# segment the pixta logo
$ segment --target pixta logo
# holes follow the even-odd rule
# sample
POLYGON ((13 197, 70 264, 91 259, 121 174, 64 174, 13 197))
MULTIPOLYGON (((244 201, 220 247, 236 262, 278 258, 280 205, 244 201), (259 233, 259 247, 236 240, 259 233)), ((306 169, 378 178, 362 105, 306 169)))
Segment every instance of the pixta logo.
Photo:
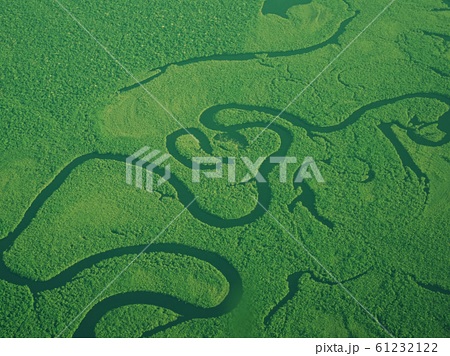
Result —
MULTIPOLYGON (((255 160, 245 157, 238 158, 234 157, 223 158, 221 157, 192 157, 192 183, 199 183, 202 179, 226 179, 230 183, 245 183, 253 179, 258 183, 267 183, 266 178, 261 174, 260 169, 263 163, 267 161, 271 164, 279 166, 279 183, 287 183, 287 172, 289 164, 297 164, 298 161, 296 157, 260 157, 255 160), (236 170, 237 164, 243 165, 247 173, 240 179, 237 178, 236 170), (223 167, 225 161, 227 165, 227 173, 225 178, 223 167)), ((170 163, 164 166, 164 174, 155 183, 154 174, 154 169, 163 165, 171 156, 167 153, 163 154, 158 150, 151 150, 147 146, 142 148, 126 159, 126 183, 130 185, 135 185, 137 188, 144 189, 144 179, 145 181, 145 190, 153 193, 155 185, 160 186, 171 178, 170 163)), ((312 157, 308 156, 302 162, 294 179, 294 183, 301 183, 306 179, 314 179, 320 183, 324 183, 325 181, 317 165, 312 157)))
MULTIPOLYGON (((228 166, 228 171, 227 178, 229 183, 236 183, 234 182, 244 183, 254 178, 259 183, 267 183, 266 178, 261 174, 259 170, 262 164, 266 161, 268 157, 260 157, 254 161, 247 157, 241 157, 238 160, 235 156, 226 158, 228 166), (242 179, 238 180, 236 176, 236 170, 237 162, 242 162, 248 172, 242 179)), ((206 178, 212 179, 223 178, 223 165, 224 159, 220 157, 194 157, 192 160, 192 181, 196 183, 200 182, 202 174, 206 178), (201 169, 202 165, 214 166, 214 170, 202 171, 201 169)), ((314 177, 318 183, 324 183, 325 181, 313 158, 308 156, 303 161, 294 180, 295 183, 302 183, 304 179, 310 179, 314 177)), ((298 161, 296 157, 269 157, 269 162, 275 165, 279 165, 279 183, 287 183, 287 169, 289 164, 296 164, 298 161)))
MULTIPOLYGON (((153 170, 161 165, 171 157, 170 154, 162 154, 159 158, 155 158, 162 152, 158 150, 153 150, 147 154, 146 153, 150 151, 149 147, 145 146, 130 156, 126 160, 126 184, 133 185, 140 189, 144 189, 144 177, 145 179, 145 190, 149 192, 153 192, 154 182, 154 175, 153 170), (133 168, 135 168, 135 174, 133 183, 133 168), (144 153, 146 155, 141 158, 144 153)), ((165 174, 157 180, 156 185, 159 186, 171 178, 170 164, 165 165, 165 174)))

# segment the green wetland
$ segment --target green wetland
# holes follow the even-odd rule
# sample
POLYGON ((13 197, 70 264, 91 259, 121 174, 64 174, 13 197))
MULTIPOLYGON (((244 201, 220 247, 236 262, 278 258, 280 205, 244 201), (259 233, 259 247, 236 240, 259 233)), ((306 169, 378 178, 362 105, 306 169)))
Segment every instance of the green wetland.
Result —
MULTIPOLYGON (((389 1, 325 0, 177 1, 137 0, 125 6, 118 2, 65 0, 62 4, 96 38, 96 42, 56 1, 2 2, 2 7, 0 125, 0 337, 450 337, 450 207, 450 3, 442 0, 396 1, 367 29, 360 33, 388 5, 389 1), (171 179, 151 193, 125 183, 126 158, 145 145, 170 154, 171 179), (201 179, 200 183, 192 182, 192 157, 265 157, 258 169, 267 182, 252 179, 231 184, 225 179, 201 179), (304 157, 313 157, 326 182, 313 180, 295 181, 304 157), (270 163, 270 157, 297 156, 297 163, 288 165, 286 183, 279 182, 279 167, 270 163), (99 42, 122 64, 114 62, 99 42), (137 77, 137 84, 122 67, 137 77)), ((249 172, 237 165, 239 178, 249 172)), ((155 174, 163 176, 164 167, 156 167, 155 174)), ((232 170, 225 160, 224 177, 232 170)))

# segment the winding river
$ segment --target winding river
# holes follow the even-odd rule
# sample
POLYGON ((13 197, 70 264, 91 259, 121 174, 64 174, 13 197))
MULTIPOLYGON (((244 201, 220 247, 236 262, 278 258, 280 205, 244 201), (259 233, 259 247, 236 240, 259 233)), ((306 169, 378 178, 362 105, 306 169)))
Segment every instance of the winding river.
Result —
MULTIPOLYGON (((95 337, 95 325, 110 310, 131 304, 149 304, 169 309, 180 315, 178 319, 168 324, 146 332, 143 336, 150 336, 178 324, 192 319, 216 317, 230 312, 240 301, 243 291, 241 278, 237 270, 224 258, 216 253, 180 244, 154 244, 147 248, 146 253, 163 252, 190 256, 214 266, 225 277, 229 284, 229 292, 220 304, 209 308, 200 307, 180 300, 172 296, 153 292, 131 292, 114 295, 99 301, 87 313, 74 333, 74 337, 95 337)), ((449 98, 433 93, 416 93, 378 101, 359 108, 344 121, 335 125, 322 127, 309 124, 300 117, 284 112, 270 129, 280 136, 280 146, 274 155, 285 156, 293 143, 293 134, 279 121, 284 121, 305 129, 309 135, 334 132, 345 129, 369 111, 407 99, 422 98, 435 99, 450 105, 449 98)), ((3 258, 0 259, 0 278, 16 285, 28 286, 36 299, 39 292, 62 287, 71 281, 81 272, 106 259, 132 254, 138 254, 146 247, 141 245, 115 249, 91 256, 76 263, 48 281, 34 281, 11 272, 5 264, 3 258)), ((0 250, 2 254, 10 248, 18 237, 31 223, 43 205, 61 186, 74 169, 90 160, 112 160, 125 163, 127 155, 92 152, 76 158, 60 171, 54 178, 38 195, 27 209, 18 225, 6 238, 0 241, 0 250)), ((268 58, 284 57, 309 53, 329 45, 336 44, 348 25, 358 13, 342 22, 337 32, 322 43, 310 47, 290 51, 262 52, 211 56, 191 59, 165 65, 154 69, 156 73, 148 78, 120 90, 123 93, 134 89, 151 81, 164 74, 170 65, 184 66, 195 63, 214 61, 243 61, 256 59, 263 55, 268 58)), ((226 105, 218 105, 208 108, 201 113, 199 121, 203 127, 220 133, 224 133, 248 145, 246 138, 238 133, 246 128, 264 128, 268 125, 266 121, 227 125, 217 122, 216 116, 224 110, 237 110, 266 114, 275 117, 279 115, 279 111, 271 108, 230 103, 226 105)), ((378 124, 378 128, 394 146, 403 165, 410 167, 413 172, 429 184, 428 178, 415 163, 392 129, 393 124, 406 131, 409 138, 418 144, 436 147, 449 142, 450 137, 448 113, 439 120, 440 127, 446 136, 438 142, 426 140, 414 130, 398 122, 378 124)), ((195 201, 188 209, 194 218, 210 226, 228 228, 250 224, 266 213, 256 202, 253 210, 246 215, 235 219, 225 219, 203 210, 195 201)), ((174 172, 169 182, 177 192, 177 198, 185 207, 194 199, 194 195, 182 180, 174 172)), ((176 141, 187 133, 183 130, 178 130, 167 136, 166 147, 170 154, 181 163, 189 167, 191 162, 177 150, 176 141)), ((301 201, 321 223, 332 229, 333 223, 318 215, 314 208, 314 192, 307 187, 301 201)), ((288 278, 290 293, 269 314, 265 320, 266 325, 270 323, 271 318, 295 292, 296 282, 301 275, 308 272, 299 272, 288 278)), ((258 199, 263 206, 268 207, 272 199, 272 192, 269 184, 263 184, 256 182, 258 199)), ((212 154, 212 147, 206 134, 199 128, 187 128, 197 139, 202 149, 208 154, 212 154)), ((266 159, 260 168, 261 175, 266 176, 274 168, 266 159)), ((155 172, 162 175, 164 170, 157 168, 155 172)))

